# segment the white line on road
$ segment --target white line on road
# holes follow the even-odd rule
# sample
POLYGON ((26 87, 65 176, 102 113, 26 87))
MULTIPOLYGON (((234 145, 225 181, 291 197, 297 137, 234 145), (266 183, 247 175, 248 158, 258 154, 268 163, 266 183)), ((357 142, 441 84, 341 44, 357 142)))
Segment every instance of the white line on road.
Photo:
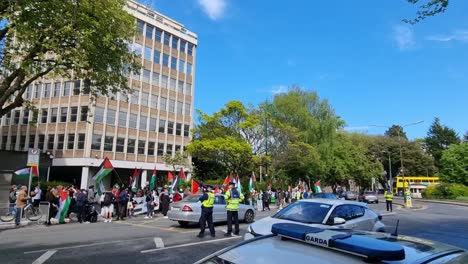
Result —
POLYGON ((79 245, 66 247, 63 247, 48 249, 39 250, 31 251, 24 252, 24 254, 40 253, 40 252, 58 250, 71 249, 80 248, 97 246, 102 245, 112 244, 119 243, 136 241, 148 239, 153 238, 155 237, 146 237, 144 238, 133 239, 127 240, 121 240, 109 242, 96 243, 92 244, 79 245))
POLYGON ((156 247, 157 248, 164 248, 164 244, 162 239, 159 237, 155 237, 154 240, 156 247))
POLYGON ((31 264, 42 264, 46 261, 54 254, 58 251, 56 250, 50 250, 48 251, 43 254, 37 259, 31 264))
POLYGON ((382 213, 381 216, 393 215, 397 214, 395 212, 392 212, 388 213, 382 213))
POLYGON ((190 243, 186 244, 178 245, 162 248, 152 249, 146 250, 142 250, 141 253, 149 253, 163 250, 175 248, 186 247, 203 244, 210 243, 215 243, 221 241, 235 239, 242 238, 239 236, 235 236, 226 238, 211 240, 199 242, 190 243))

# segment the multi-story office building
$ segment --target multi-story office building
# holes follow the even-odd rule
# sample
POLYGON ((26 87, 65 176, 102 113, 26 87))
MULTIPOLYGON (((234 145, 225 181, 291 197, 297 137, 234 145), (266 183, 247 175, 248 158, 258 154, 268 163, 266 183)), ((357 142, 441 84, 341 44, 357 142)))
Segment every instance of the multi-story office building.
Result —
MULTIPOLYGON (((135 168, 143 170, 141 184, 145 183, 155 167, 159 172, 173 170, 164 164, 163 155, 183 151, 185 146, 190 142, 190 131, 192 123, 197 35, 189 31, 181 24, 138 3, 130 0, 126 10, 135 17, 138 31, 131 44, 132 50, 141 57, 138 61, 142 67, 140 75, 129 73, 128 82, 134 93, 127 95, 118 93, 93 99, 90 94, 85 94, 82 80, 56 79, 43 79, 32 84, 24 94, 25 98, 31 100, 38 110, 38 116, 23 108, 16 109, 1 119, 0 134, 0 149, 4 150, 25 151, 29 148, 38 148, 53 155, 52 173, 59 179, 73 181, 84 188, 91 184, 91 179, 104 157, 108 157, 118 172, 125 173, 121 178, 127 178, 129 172, 135 168), (34 124, 30 123, 33 119, 38 121, 34 124)), ((105 183, 109 188, 117 179, 108 179, 105 183)))

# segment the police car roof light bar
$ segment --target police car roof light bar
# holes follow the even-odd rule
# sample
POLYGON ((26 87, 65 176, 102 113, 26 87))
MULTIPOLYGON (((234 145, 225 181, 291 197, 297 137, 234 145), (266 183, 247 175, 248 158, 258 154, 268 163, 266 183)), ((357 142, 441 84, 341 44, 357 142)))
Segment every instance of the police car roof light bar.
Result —
POLYGON ((309 244, 316 246, 324 247, 329 249, 343 252, 365 258, 367 261, 400 260, 405 260, 405 250, 401 245, 387 241, 360 235, 353 235, 335 230, 325 229, 296 224, 286 223, 273 224, 271 231, 274 234, 282 237, 300 241, 309 244))

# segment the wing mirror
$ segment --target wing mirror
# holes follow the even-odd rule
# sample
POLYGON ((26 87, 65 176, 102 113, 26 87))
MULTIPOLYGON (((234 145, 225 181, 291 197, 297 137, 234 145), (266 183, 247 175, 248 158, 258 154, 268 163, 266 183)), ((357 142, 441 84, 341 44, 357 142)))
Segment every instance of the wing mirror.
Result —
POLYGON ((342 218, 338 217, 334 217, 334 222, 333 220, 334 225, 338 225, 346 223, 346 220, 342 218))

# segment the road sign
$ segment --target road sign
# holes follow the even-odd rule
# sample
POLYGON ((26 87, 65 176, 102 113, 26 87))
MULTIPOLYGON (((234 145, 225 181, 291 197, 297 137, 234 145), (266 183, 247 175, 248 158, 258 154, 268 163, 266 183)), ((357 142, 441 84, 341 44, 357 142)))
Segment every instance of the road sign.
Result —
POLYGON ((40 151, 39 149, 31 148, 30 147, 28 151, 27 166, 29 167, 33 166, 37 166, 39 165, 40 151))

